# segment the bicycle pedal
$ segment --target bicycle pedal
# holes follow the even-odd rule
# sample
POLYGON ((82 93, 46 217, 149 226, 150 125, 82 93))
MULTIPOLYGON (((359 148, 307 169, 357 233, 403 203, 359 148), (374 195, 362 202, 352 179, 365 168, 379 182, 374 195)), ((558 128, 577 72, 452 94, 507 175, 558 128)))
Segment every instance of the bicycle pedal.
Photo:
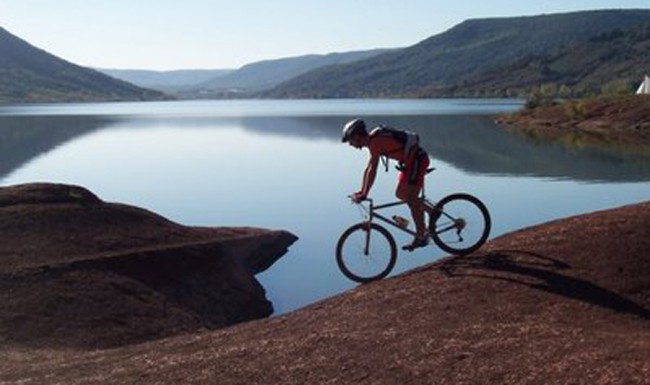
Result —
POLYGON ((410 244, 402 246, 402 250, 403 250, 411 252, 418 248, 420 248, 425 247, 429 245, 429 241, 427 237, 426 239, 421 240, 417 240, 410 244))

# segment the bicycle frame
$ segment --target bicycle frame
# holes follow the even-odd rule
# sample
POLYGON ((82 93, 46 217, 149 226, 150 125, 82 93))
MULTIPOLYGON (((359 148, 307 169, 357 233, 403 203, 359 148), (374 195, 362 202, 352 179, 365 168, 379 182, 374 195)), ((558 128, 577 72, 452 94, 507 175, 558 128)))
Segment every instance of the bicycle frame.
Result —
MULTIPOLYGON (((369 201, 369 206, 367 210, 368 216, 367 222, 371 223, 374 217, 396 228, 413 236, 417 236, 416 232, 409 229, 401 226, 391 219, 384 216, 380 214, 376 213, 376 211, 397 206, 406 205, 407 203, 403 201, 397 201, 390 203, 383 204, 376 206, 371 198, 365 198, 364 201, 369 201)), ((426 199, 426 183, 423 183, 420 196, 424 203, 428 205, 432 208, 436 206, 426 199)), ((436 169, 432 167, 426 170, 426 174, 428 174, 436 169)))
MULTIPOLYGON (((395 207, 408 204, 405 202, 399 201, 377 205, 375 207, 373 199, 369 198, 363 200, 368 202, 368 208, 365 207, 359 203, 363 207, 367 214, 367 223, 371 223, 375 218, 413 236, 418 235, 415 231, 401 226, 392 219, 378 213, 376 212, 383 209, 395 207)), ((436 233, 439 234, 455 229, 459 231, 464 227, 464 223, 450 216, 440 209, 439 215, 443 215, 451 220, 451 223, 446 227, 440 229, 436 229, 436 233)), ((436 206, 429 201, 422 195, 423 203, 436 210, 436 206)))
MULTIPOLYGON (((364 283, 387 277, 394 267, 398 256, 398 251, 393 232, 388 227, 378 222, 383 222, 408 234, 415 235, 415 229, 402 227, 400 219, 394 220, 389 217, 397 218, 381 210, 399 207, 408 203, 401 201, 377 204, 370 197, 360 201, 355 200, 363 220, 352 225, 341 234, 336 246, 336 261, 339 268, 344 275, 355 282, 364 283)), ((486 207, 478 198, 466 193, 453 193, 436 201, 424 200, 425 211, 429 213, 428 221, 429 235, 434 244, 444 251, 456 255, 466 255, 479 249, 487 240, 491 226, 490 217, 486 207), (443 235, 446 231, 451 233, 443 235)), ((409 247, 402 248, 411 251, 409 247)), ((397 210, 390 210, 391 214, 397 210)))
MULTIPOLYGON (((416 232, 408 228, 401 226, 392 219, 378 213, 376 211, 408 204, 403 201, 398 201, 382 204, 375 206, 374 201, 370 198, 366 198, 358 204, 366 211, 367 217, 366 223, 369 225, 376 218, 385 223, 390 225, 395 228, 413 236, 417 236, 416 232), (368 202, 367 208, 361 204, 364 201, 368 202)), ((437 216, 444 216, 450 220, 450 224, 442 228, 435 228, 435 234, 439 235, 451 230, 455 230, 460 240, 462 240, 461 231, 465 228, 466 224, 464 220, 459 218, 454 218, 437 207, 437 203, 433 203, 426 198, 426 183, 423 183, 420 196, 424 204, 428 206, 433 211, 437 212, 437 216)), ((368 236, 366 240, 366 254, 368 249, 370 240, 368 236)), ((435 168, 430 168, 425 171, 428 174, 436 169, 435 168)), ((428 235, 432 238, 432 233, 428 235)))
POLYGON ((372 199, 365 199, 369 202, 368 213, 368 220, 369 224, 375 218, 376 218, 402 231, 415 236, 416 232, 410 229, 401 226, 396 222, 390 218, 375 212, 380 210, 403 205, 406 205, 406 202, 400 201, 378 205, 376 207, 372 199))

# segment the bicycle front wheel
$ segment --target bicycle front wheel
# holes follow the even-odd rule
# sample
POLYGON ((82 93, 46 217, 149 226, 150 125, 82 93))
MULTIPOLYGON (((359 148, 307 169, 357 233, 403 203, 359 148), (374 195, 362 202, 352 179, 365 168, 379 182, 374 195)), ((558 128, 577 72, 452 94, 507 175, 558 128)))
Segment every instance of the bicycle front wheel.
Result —
POLYGON ((471 253, 481 247, 488 238, 491 228, 491 218, 485 205, 477 198, 469 194, 460 193, 450 195, 442 199, 434 208, 434 213, 430 219, 430 233, 436 245, 446 252, 457 255, 465 255, 471 253))
POLYGON ((364 283, 384 278, 390 273, 396 263, 397 249, 394 238, 384 227, 373 223, 359 223, 348 228, 340 237, 336 248, 336 260, 339 268, 346 277, 356 282, 364 283))

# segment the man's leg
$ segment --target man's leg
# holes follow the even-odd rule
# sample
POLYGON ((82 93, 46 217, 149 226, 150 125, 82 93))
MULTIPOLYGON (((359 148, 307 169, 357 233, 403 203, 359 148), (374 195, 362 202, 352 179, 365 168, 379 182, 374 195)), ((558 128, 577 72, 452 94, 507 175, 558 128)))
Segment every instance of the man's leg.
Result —
POLYGON ((399 181, 396 193, 397 197, 407 203, 410 209, 416 228, 416 236, 412 244, 404 247, 410 251, 415 248, 424 246, 428 243, 427 230, 424 220, 424 210, 428 210, 420 196, 420 192, 423 187, 429 160, 425 152, 422 156, 418 155, 402 170, 399 176, 399 181))
POLYGON ((417 238, 425 238, 427 235, 427 231, 424 219, 424 206, 422 200, 419 196, 420 191, 420 187, 416 185, 411 185, 407 183, 402 183, 400 182, 396 194, 398 198, 406 203, 409 207, 416 229, 417 238))

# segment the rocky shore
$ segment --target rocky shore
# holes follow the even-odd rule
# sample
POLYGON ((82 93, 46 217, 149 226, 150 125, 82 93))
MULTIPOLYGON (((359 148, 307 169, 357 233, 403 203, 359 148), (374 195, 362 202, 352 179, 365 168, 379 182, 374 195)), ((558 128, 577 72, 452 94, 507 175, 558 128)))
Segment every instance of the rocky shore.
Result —
POLYGON ((650 156, 650 95, 631 95, 633 96, 603 98, 588 100, 577 100, 526 109, 513 114, 498 117, 497 122, 510 130, 520 132, 531 137, 556 141, 570 145, 621 148, 650 156))
POLYGON ((274 309, 254 275, 266 269, 285 253, 296 237, 286 232, 246 228, 202 228, 182 226, 143 209, 125 205, 104 202, 88 190, 76 186, 49 184, 29 184, 0 188, 0 296, 3 300, 0 315, 0 342, 5 345, 93 348, 115 347, 174 335, 227 326, 240 322, 269 316, 274 309))
MULTIPOLYGON (((3 322, 0 367, 0 384, 18 384, 296 384, 650 384, 650 202, 560 220, 506 234, 491 241, 473 255, 445 259, 395 277, 356 288, 345 293, 282 316, 257 320, 217 330, 202 329, 169 337, 105 349, 89 349, 80 344, 62 347, 55 341, 13 338, 3 322)), ((29 298, 30 290, 16 286, 10 291, 3 291, 3 298, 29 298)), ((14 316, 13 322, 21 323, 28 314, 19 315, 3 307, 2 317, 14 316)), ((118 323, 133 316, 125 312, 100 322, 118 323)), ((128 312, 137 312, 142 297, 135 299, 128 312)), ((113 284, 108 277, 94 277, 96 281, 104 280, 106 288, 113 284)), ((97 321, 98 335, 104 325, 97 321)))

